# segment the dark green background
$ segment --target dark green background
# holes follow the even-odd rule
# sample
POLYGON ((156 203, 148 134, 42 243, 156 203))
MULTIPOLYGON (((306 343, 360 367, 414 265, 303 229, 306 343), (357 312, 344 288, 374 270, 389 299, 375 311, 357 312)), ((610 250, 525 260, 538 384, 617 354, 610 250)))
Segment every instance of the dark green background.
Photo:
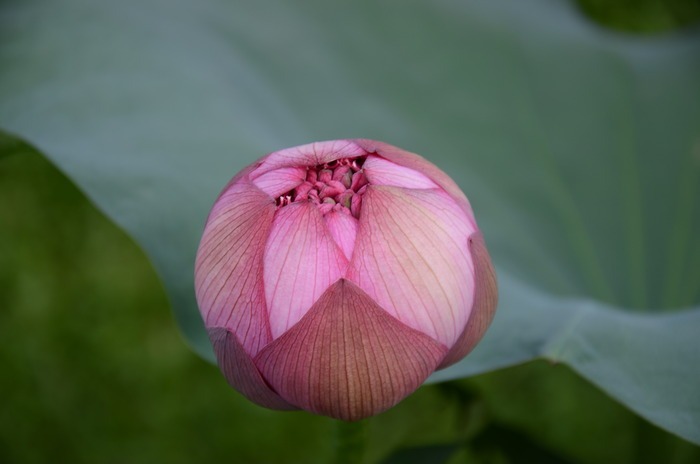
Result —
MULTIPOLYGON (((217 369, 190 352, 178 333, 160 284, 145 256, 132 241, 94 208, 70 182, 31 148, 0 138, 0 207, 0 359, 3 406, 0 410, 0 462, 328 462, 332 457, 336 439, 334 421, 300 412, 284 413, 269 411, 250 404, 227 386, 217 369)), ((391 459, 396 463, 428 456, 427 463, 442 455, 451 456, 450 462, 700 462, 700 449, 646 423, 565 368, 537 362, 464 380, 425 387, 394 409, 368 421, 368 463, 391 459)), ((587 1, 581 3, 584 11, 609 26, 635 32, 653 33, 694 24, 700 14, 698 1, 587 1)))

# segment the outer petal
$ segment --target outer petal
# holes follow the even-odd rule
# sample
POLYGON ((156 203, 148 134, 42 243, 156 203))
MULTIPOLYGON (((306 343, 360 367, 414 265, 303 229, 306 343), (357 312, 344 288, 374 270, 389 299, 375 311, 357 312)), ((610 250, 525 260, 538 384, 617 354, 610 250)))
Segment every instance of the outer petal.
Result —
POLYGON ((210 328, 208 331, 221 371, 231 386, 255 403, 268 408, 284 410, 299 409, 291 405, 272 390, 263 378, 252 360, 238 341, 236 335, 224 328, 210 328))
POLYGON ((278 210, 267 243, 264 256, 264 271, 265 293, 269 314, 270 329, 275 339, 300 320, 327 288, 341 277, 347 268, 348 261, 330 235, 322 217, 316 206, 308 202, 297 202, 278 210))
POLYGON ((302 167, 287 167, 266 172, 256 178, 253 182, 255 185, 273 198, 277 197, 295 188, 305 180, 306 174, 306 169, 302 167))
POLYGON ((365 151, 351 140, 335 140, 331 141, 317 142, 290 148, 271 153, 264 158, 261 163, 252 173, 250 178, 254 179, 266 172, 275 169, 286 167, 313 166, 323 164, 339 158, 352 158, 365 155, 365 151))
POLYGON ((345 420, 358 420, 384 411, 418 388, 444 356, 447 349, 429 337, 402 324, 384 311, 367 295, 352 283, 342 279, 329 288, 304 318, 295 326, 260 352, 254 360, 266 379, 287 401, 313 412, 345 420))
POLYGON ((265 241, 271 227, 275 206, 271 198, 249 182, 243 174, 229 184, 215 204, 209 216, 197 254, 195 272, 195 287, 198 304, 207 327, 223 327, 234 332, 247 353, 254 355, 271 340, 264 294, 262 260, 265 241))
POLYGON ((347 273, 348 278, 357 284, 385 310, 407 325, 429 335, 449 347, 456 342, 467 322, 473 299, 474 286, 473 263, 467 249, 467 239, 475 230, 466 215, 448 195, 440 190, 412 190, 394 187, 370 186, 365 194, 354 255, 347 273))
POLYGON ((364 139, 352 139, 353 142, 370 154, 375 153, 388 160, 397 164, 417 171, 423 173, 448 193, 467 214, 470 220, 474 221, 474 217, 472 209, 469 202, 464 194, 454 181, 445 173, 440 169, 419 155, 401 149, 392 145, 372 140, 364 139))
POLYGON ((477 232, 469 238, 469 246, 474 264, 475 280, 475 286, 474 299, 470 316, 466 326, 460 337, 442 362, 439 367, 441 369, 455 363, 465 357, 476 345, 480 341, 493 319, 496 310, 498 299, 497 282, 495 272, 481 232, 477 232))
POLYGON ((370 183, 374 185, 381 185, 394 186, 408 188, 424 189, 439 188, 436 184, 426 176, 418 171, 392 162, 378 156, 368 156, 363 166, 363 169, 370 183))

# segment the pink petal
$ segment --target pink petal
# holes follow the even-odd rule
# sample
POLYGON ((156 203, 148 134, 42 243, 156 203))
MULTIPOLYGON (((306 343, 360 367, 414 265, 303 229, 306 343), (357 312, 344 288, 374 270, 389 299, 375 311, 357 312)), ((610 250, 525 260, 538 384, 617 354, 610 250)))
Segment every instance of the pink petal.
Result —
POLYGON ((394 146, 385 143, 367 139, 351 139, 355 144, 363 149, 370 154, 375 153, 384 158, 396 164, 415 170, 424 174, 448 193, 458 204, 465 212, 472 221, 474 221, 474 216, 469 202, 464 194, 454 181, 444 172, 434 165, 419 155, 406 151, 394 146))
POLYGON ((195 272, 195 287, 198 304, 207 327, 224 327, 236 334, 247 353, 254 355, 271 340, 264 293, 262 260, 266 238, 271 227, 276 206, 271 198, 248 181, 246 176, 237 176, 236 182, 230 183, 216 202, 209 216, 197 254, 195 272))
POLYGON ((442 190, 417 190, 371 185, 364 196, 354 254, 346 276, 358 285, 385 310, 408 326, 427 334, 448 347, 453 345, 465 327, 472 304, 474 288, 473 263, 467 247, 468 237, 476 231, 464 211, 442 190))
POLYGON ((331 211, 323 217, 325 221, 331 236, 335 242, 341 249, 348 260, 351 259, 354 248, 358 224, 357 220, 346 210, 336 210, 331 211))
POLYGON ((300 320, 327 288, 341 277, 346 269, 348 261, 330 235, 322 217, 316 206, 308 202, 297 202, 279 209, 275 217, 264 255, 264 271, 265 293, 269 314, 270 327, 274 339, 279 336, 300 320))
POLYGON ((330 287, 300 322, 261 351, 254 361, 267 381, 285 400, 306 410, 344 420, 357 420, 382 412, 397 403, 420 386, 446 353, 447 349, 429 337, 402 324, 384 311, 367 295, 351 282, 342 279, 330 287))
POLYGON ((290 404, 273 391, 265 381, 250 357, 238 341, 236 335, 224 328, 218 327, 208 329, 209 336, 213 346, 220 369, 231 386, 255 403, 268 408, 285 410, 298 409, 290 404))
POLYGON ((493 319, 496 310, 498 298, 496 275, 482 235, 478 232, 469 238, 469 246, 474 264, 475 278, 475 287, 474 298, 470 317, 464 330, 457 341, 440 364, 440 370, 464 358, 476 345, 480 341, 493 319))
POLYGON ((399 165, 377 156, 368 156, 363 166, 363 169, 370 183, 374 185, 385 185, 409 188, 424 189, 439 188, 436 184, 423 174, 413 169, 399 165))
POLYGON ((275 198, 293 189, 305 181, 306 173, 305 167, 286 167, 267 172, 254 179, 253 183, 259 188, 272 197, 275 198))
POLYGON ((300 146, 289 148, 271 153, 265 157, 260 165, 252 172, 251 177, 254 179, 268 171, 284 167, 314 166, 323 164, 339 158, 352 158, 364 155, 366 154, 364 150, 358 146, 351 140, 334 140, 332 141, 316 142, 300 146))

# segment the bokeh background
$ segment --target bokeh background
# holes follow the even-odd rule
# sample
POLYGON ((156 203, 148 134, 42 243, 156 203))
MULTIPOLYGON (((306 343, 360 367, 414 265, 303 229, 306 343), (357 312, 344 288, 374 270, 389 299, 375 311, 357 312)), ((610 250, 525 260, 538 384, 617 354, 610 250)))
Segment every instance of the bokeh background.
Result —
MULTIPOLYGON (((292 462, 330 462, 337 444, 336 421, 301 412, 279 413, 256 407, 230 388, 215 367, 195 355, 181 338, 162 287, 149 262, 137 245, 89 202, 71 182, 30 146, 0 135, 0 389, 3 395, 0 411, 0 463, 49 462, 95 463, 292 462)), ((466 379, 426 386, 395 408, 368 421, 365 462, 447 462, 700 463, 699 448, 646 422, 562 365, 538 361, 466 379)), ((633 34, 661 34, 683 27, 697 27, 700 5, 697 0, 581 0, 579 8, 599 25, 633 34)))

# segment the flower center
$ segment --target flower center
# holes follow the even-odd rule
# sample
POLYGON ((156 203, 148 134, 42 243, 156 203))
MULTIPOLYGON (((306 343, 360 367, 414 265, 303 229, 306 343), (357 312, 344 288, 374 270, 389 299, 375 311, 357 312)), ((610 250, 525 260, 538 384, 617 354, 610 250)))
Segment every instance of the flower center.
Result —
POLYGON ((355 218, 359 217, 361 206, 362 196, 366 190, 368 183, 367 177, 362 169, 366 156, 354 158, 345 158, 334 160, 324 164, 307 168, 306 178, 303 182, 293 189, 283 194, 276 199, 276 206, 281 207, 298 201, 309 201, 318 205, 320 212, 324 215, 333 210, 352 214, 355 218))

